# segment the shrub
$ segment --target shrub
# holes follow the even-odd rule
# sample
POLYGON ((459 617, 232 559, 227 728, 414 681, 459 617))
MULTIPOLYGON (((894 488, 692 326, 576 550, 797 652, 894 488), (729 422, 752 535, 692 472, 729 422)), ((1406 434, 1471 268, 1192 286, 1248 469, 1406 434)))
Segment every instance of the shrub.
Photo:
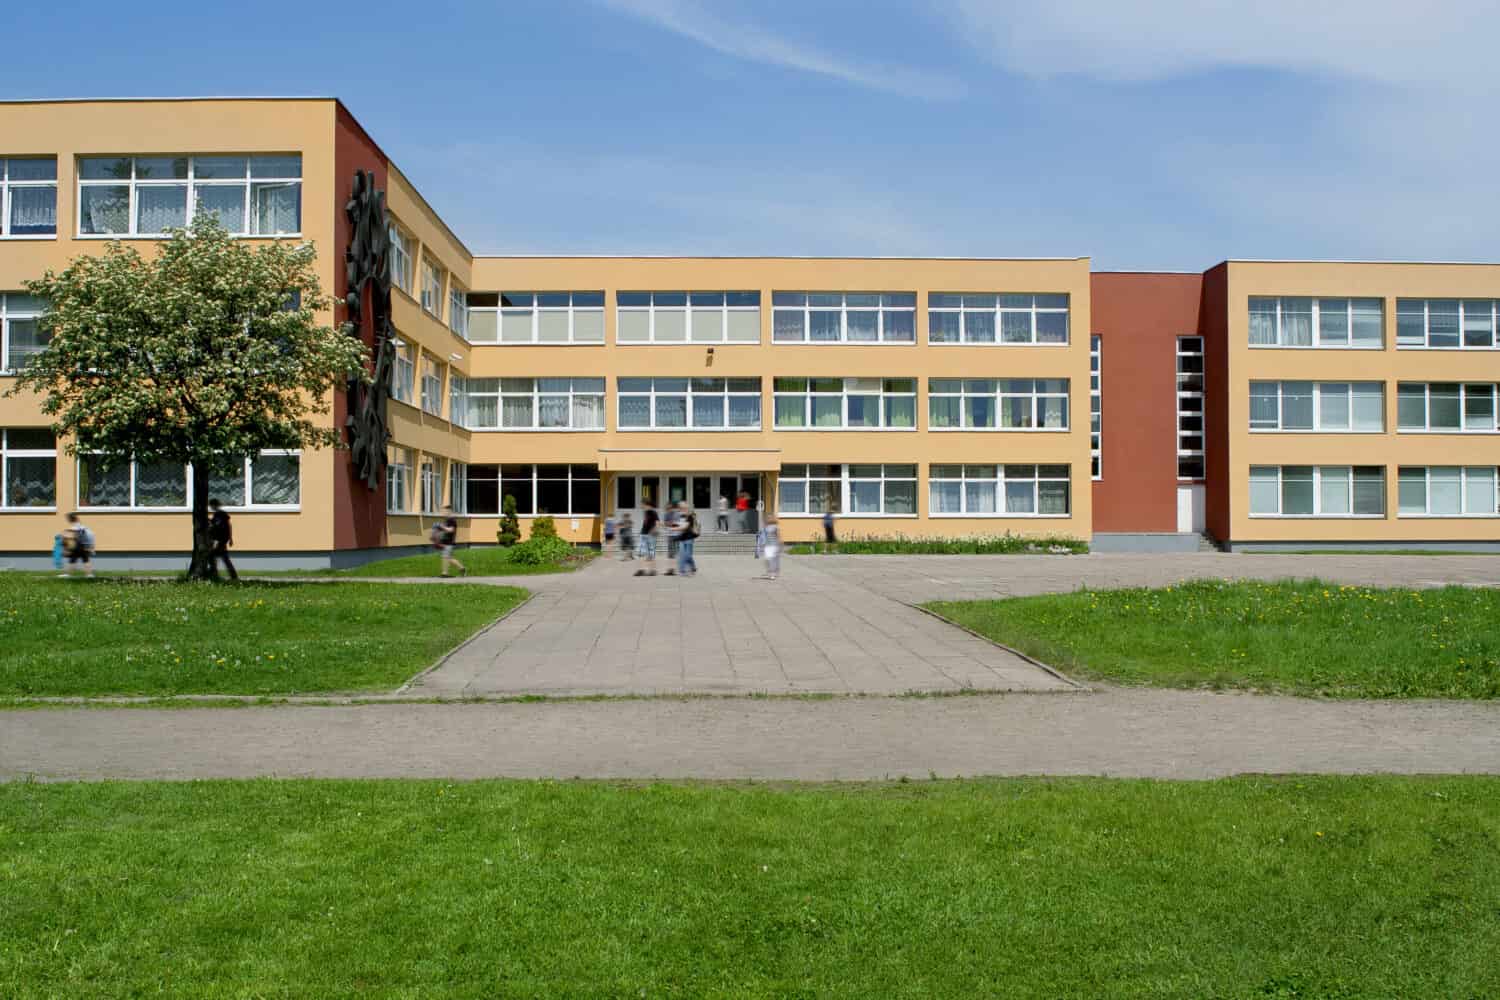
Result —
POLYGON ((549 538, 554 539, 558 538, 554 520, 550 515, 542 515, 535 518, 532 522, 529 536, 532 540, 549 538))
POLYGON ((510 551, 510 562, 519 565, 534 566, 559 565, 567 560, 572 553, 572 545, 554 535, 537 537, 535 533, 530 538, 513 546, 510 551))
POLYGON ((499 523, 497 535, 497 541, 502 546, 512 546, 519 542, 521 534, 519 521, 517 515, 517 506, 514 496, 508 494, 503 497, 502 510, 502 517, 499 523))
POLYGON ((789 544, 789 552, 797 554, 1079 554, 1088 552, 1088 543, 1066 536, 1051 536, 1035 537, 1008 533, 998 536, 977 536, 958 538, 926 537, 921 538, 866 536, 850 536, 831 545, 821 542, 789 544))

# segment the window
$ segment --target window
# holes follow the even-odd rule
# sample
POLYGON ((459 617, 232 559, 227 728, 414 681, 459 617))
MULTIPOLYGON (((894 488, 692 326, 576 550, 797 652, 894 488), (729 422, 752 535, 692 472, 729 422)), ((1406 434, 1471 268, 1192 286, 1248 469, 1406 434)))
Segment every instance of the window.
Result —
POLYGON ((415 244, 413 238, 406 234, 399 226, 392 222, 389 227, 390 249, 390 276, 392 285, 410 295, 414 289, 414 270, 415 244))
POLYGON ((1250 430, 1344 432, 1381 432, 1384 428, 1384 405, 1383 382, 1251 381, 1250 386, 1250 430))
POLYGON ((774 427, 779 430, 915 430, 916 378, 821 378, 777 377, 774 381, 774 427))
POLYGON ((1398 431, 1403 432, 1493 432, 1497 430, 1497 387, 1495 383, 1399 383, 1398 388, 1398 431))
POLYGON ((423 514, 433 514, 439 512, 443 505, 442 493, 445 482, 445 460, 439 457, 427 456, 422 459, 420 471, 420 508, 423 514))
POLYGON ((602 344, 604 340, 604 294, 600 292, 502 292, 498 293, 468 293, 467 300, 469 314, 467 339, 472 343, 530 344, 602 344))
POLYGON ((852 464, 848 465, 801 464, 782 466, 778 488, 780 514, 792 516, 817 516, 827 512, 873 517, 916 517, 917 474, 915 464, 852 464))
POLYGON ((617 380, 618 412, 617 427, 621 430, 759 430, 761 423, 761 378, 634 378, 622 377, 617 380))
POLYGON ((1249 342, 1251 347, 1300 347, 1380 349, 1383 344, 1383 299, 1373 298, 1249 297, 1249 342))
MULTIPOLYGON (((181 511, 189 509, 194 469, 171 462, 149 463, 95 454, 78 457, 78 502, 80 507, 123 509, 157 509, 181 511)), ((209 479, 210 496, 232 509, 296 509, 300 502, 300 452, 265 451, 250 461, 232 461, 228 468, 214 470, 209 479)))
POLYGON ((442 413, 444 365, 431 356, 424 354, 422 360, 421 397, 421 409, 430 414, 441 417, 442 413))
POLYGON ((605 381, 602 377, 559 378, 468 378, 466 390, 467 427, 479 430, 605 430, 604 407, 605 381))
POLYGON ((1385 510, 1385 471, 1383 467, 1359 466, 1251 466, 1250 471, 1249 496, 1251 516, 1314 517, 1383 517, 1385 510))
POLYGON ((1397 348, 1493 349, 1500 345, 1496 338, 1496 299, 1397 299, 1397 348))
POLYGON ((1193 337, 1177 337, 1177 347, 1178 479, 1196 480, 1205 478, 1204 378, 1203 338, 1193 337))
POLYGON ((1500 514, 1500 497, 1497 493, 1497 468, 1493 466, 1435 466, 1431 467, 1400 467, 1398 477, 1398 517, 1494 517, 1500 514))
POLYGON ((413 346, 398 339, 395 343, 395 358, 392 370, 391 398, 398 401, 409 404, 413 403, 415 383, 415 358, 413 346))
POLYGON ((915 343, 915 293, 778 292, 773 292, 773 341, 779 343, 814 342, 915 343))
POLYGON ((78 235, 160 236, 169 228, 187 226, 199 212, 215 215, 229 232, 238 235, 299 235, 301 228, 301 154, 248 156, 240 155, 81 157, 78 161, 78 235))
POLYGON ((0 509, 56 508, 56 440, 49 428, 0 428, 0 483, 4 484, 0 496, 0 509))
POLYGON ((449 461, 449 476, 447 506, 451 508, 455 514, 464 514, 468 513, 467 502, 467 464, 456 461, 449 461))
POLYGON ((448 324, 450 329, 459 336, 467 339, 468 313, 467 294, 455 285, 450 285, 448 324))
POLYGON ((760 343, 760 295, 759 291, 659 292, 623 292, 617 292, 617 343, 760 343))
POLYGON ((1069 296, 1065 294, 982 294, 930 293, 928 310, 929 328, 928 342, 938 344, 1067 344, 1069 337, 1069 296))
POLYGON ((1102 337, 1095 335, 1090 337, 1090 371, 1091 476, 1096 480, 1102 478, 1102 337))
POLYGON ((494 515, 502 512, 503 496, 515 497, 517 514, 524 516, 543 514, 574 516, 597 515, 600 510, 600 483, 597 465, 469 464, 466 474, 466 506, 468 515, 494 515))
POLYGON ((421 271, 422 280, 421 293, 421 305, 424 310, 441 321, 442 317, 442 301, 445 272, 443 268, 423 254, 421 271))
POLYGON ((0 294, 0 371, 14 372, 23 368, 47 346, 51 336, 42 331, 38 320, 44 310, 44 302, 40 298, 20 293, 0 294))
POLYGON ((57 166, 55 157, 0 158, 0 238, 56 237, 57 166))
POLYGON ((248 462, 235 463, 233 468, 216 472, 210 479, 210 496, 229 508, 253 509, 259 508, 294 509, 300 504, 300 454, 296 452, 266 451, 248 462))
POLYGON ((1067 430, 1069 425, 1068 408, 1069 379, 929 379, 929 430, 1067 430))
POLYGON ((389 445, 386 474, 387 490, 387 513, 392 514, 406 514, 409 509, 410 490, 412 473, 412 452, 407 448, 389 445))
POLYGON ((1066 517, 1070 512, 1070 469, 1068 465, 979 464, 975 465, 932 465, 929 474, 929 517, 1066 517))
POLYGON ((465 428, 469 427, 467 400, 468 394, 467 379, 453 372, 450 376, 449 407, 449 420, 452 425, 465 428))

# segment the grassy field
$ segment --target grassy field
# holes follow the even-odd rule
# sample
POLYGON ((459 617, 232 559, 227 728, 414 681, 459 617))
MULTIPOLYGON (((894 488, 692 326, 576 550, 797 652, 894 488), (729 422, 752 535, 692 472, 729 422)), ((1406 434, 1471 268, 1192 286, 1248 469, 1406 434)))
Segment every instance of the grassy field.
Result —
POLYGON ((10 998, 67 996, 738 997, 1488 997, 1500 994, 1500 779, 1311 778, 1179 783, 1019 780, 818 787, 617 785, 590 783, 281 782, 0 786, 0 995, 10 998))
POLYGON ((1063 536, 1034 537, 1009 534, 994 536, 977 536, 954 538, 929 537, 923 538, 849 536, 831 545, 821 542, 795 542, 787 544, 789 554, 894 554, 917 555, 944 554, 1082 554, 1088 551, 1088 544, 1075 538, 1063 536))
POLYGON ((1335 697, 1488 699, 1500 697, 1500 591, 1491 588, 1381 589, 1316 582, 1246 582, 1198 581, 1160 589, 1126 589, 1000 600, 932 603, 927 607, 998 642, 1011 646, 1068 673, 1120 683, 1180 687, 1238 688, 1335 697))
MULTIPOLYGON (((588 564, 597 554, 591 550, 581 549, 565 564, 536 566, 516 564, 510 560, 511 549, 494 546, 483 547, 455 550, 455 557, 464 564, 470 576, 512 575, 527 575, 569 572, 588 564)), ((324 575, 364 577, 439 577, 440 558, 434 550, 433 553, 378 560, 353 569, 320 573, 324 575)))
POLYGON ((5 637, 0 663, 0 696, 223 693, 257 694, 380 689, 395 687, 525 598, 525 591, 510 587, 291 582, 214 585, 104 578, 91 581, 0 575, 0 631, 5 637))

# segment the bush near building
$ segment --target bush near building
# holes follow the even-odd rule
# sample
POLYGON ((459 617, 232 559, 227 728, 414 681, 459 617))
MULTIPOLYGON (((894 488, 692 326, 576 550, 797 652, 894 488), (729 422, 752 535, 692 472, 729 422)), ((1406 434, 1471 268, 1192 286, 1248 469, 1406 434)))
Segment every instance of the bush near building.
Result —
POLYGON ((1008 533, 998 536, 979 536, 952 538, 934 537, 909 538, 902 536, 865 536, 853 535, 831 544, 821 542, 791 543, 787 550, 792 554, 903 554, 918 555, 941 554, 1082 554, 1088 552, 1088 544, 1078 539, 1064 536, 1029 536, 1008 533))

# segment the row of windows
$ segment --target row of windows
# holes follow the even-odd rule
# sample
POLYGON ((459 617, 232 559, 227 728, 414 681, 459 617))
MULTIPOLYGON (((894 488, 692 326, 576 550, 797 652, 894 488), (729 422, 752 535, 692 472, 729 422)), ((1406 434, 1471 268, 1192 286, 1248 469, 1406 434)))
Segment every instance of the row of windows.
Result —
MULTIPOLYGON (((1379 466, 1254 466, 1250 467, 1249 496, 1250 515, 1257 517, 1351 517, 1382 518, 1386 516, 1386 468, 1379 466)), ((1398 468, 1398 516, 1405 517, 1500 516, 1500 470, 1493 466, 1403 466, 1398 468)))
MULTIPOLYGON (((1252 347, 1284 347, 1381 349, 1384 345, 1384 299, 1375 298, 1251 297, 1249 301, 1249 342, 1252 347)), ((1401 298, 1397 300, 1397 348, 1493 349, 1500 345, 1497 335, 1497 299, 1411 299, 1401 298)))
MULTIPOLYGON (((1071 473, 1068 465, 1005 464, 933 465, 928 468, 928 512, 931 517, 1067 517, 1070 512, 1071 473)), ((785 516, 836 514, 907 517, 917 516, 918 467, 914 464, 798 464, 782 466, 778 488, 778 511, 785 516)))
POLYGON ((387 511, 393 514, 411 514, 410 502, 415 498, 422 513, 437 513, 449 507, 456 513, 477 516, 491 516, 503 513, 503 497, 513 497, 518 515, 590 516, 600 513, 600 479, 597 465, 571 464, 468 464, 429 456, 423 458, 416 497, 412 493, 412 454, 409 449, 392 446, 387 460, 387 511))
MULTIPOLYGON (((1250 429, 1261 430, 1340 432, 1382 432, 1385 427, 1384 382, 1257 382, 1250 382, 1250 429)), ((1400 432, 1493 432, 1497 430, 1497 385, 1493 383, 1398 383, 1397 427, 1400 432)))

